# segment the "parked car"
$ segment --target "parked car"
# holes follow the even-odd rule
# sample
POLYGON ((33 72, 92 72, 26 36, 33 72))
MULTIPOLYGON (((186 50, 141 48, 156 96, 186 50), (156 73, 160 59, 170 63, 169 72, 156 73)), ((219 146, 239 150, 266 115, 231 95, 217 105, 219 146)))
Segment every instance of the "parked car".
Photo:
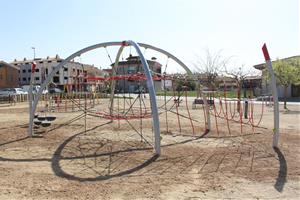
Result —
POLYGON ((49 88, 49 92, 50 94, 59 93, 63 93, 63 90, 62 90, 58 88, 49 88))
POLYGON ((16 90, 13 89, 15 88, 2 88, 4 89, 0 89, 0 96, 4 96, 7 97, 7 96, 16 94, 16 90))
POLYGON ((16 94, 27 94, 29 93, 21 88, 11 88, 15 90, 16 94))
MULTIPOLYGON (((30 86, 31 85, 26 85, 22 86, 22 89, 28 94, 30 86)), ((40 87, 39 85, 34 85, 33 87, 33 91, 32 91, 34 94, 37 93, 40 87)), ((43 94, 47 94, 48 92, 48 90, 43 90, 43 94)))
POLYGON ((15 95, 27 94, 28 93, 21 88, 3 88, 5 89, 0 89, 0 96, 4 96, 15 95))

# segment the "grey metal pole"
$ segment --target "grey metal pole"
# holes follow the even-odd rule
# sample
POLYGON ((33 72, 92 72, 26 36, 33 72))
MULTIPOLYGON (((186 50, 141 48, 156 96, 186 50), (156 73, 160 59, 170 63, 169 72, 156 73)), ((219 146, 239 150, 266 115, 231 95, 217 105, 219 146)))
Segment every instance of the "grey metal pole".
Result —
POLYGON ((277 90, 276 85, 276 79, 272 66, 271 60, 267 60, 266 62, 268 67, 269 72, 271 76, 272 93, 273 97, 274 105, 274 128, 273 133, 274 131, 273 142, 273 147, 278 147, 279 137, 279 106, 277 90))
POLYGON ((206 93, 202 93, 203 95, 203 100, 205 107, 206 108, 202 111, 206 113, 207 123, 207 128, 206 133, 208 133, 211 129, 211 124, 210 113, 209 109, 210 111, 210 105, 207 100, 206 93))
POLYGON ((160 127, 158 111, 157 106, 156 98, 156 94, 153 81, 152 76, 150 72, 149 66, 147 62, 142 53, 138 44, 130 40, 129 41, 125 41, 134 47, 140 57, 144 70, 147 80, 147 84, 149 92, 150 98, 151 107, 152 111, 152 115, 153 121, 155 142, 154 146, 156 154, 159 155, 161 154, 160 141, 160 127))
POLYGON ((273 139, 273 147, 278 147, 279 137, 279 106, 277 90, 276 85, 276 77, 273 69, 271 60, 267 49, 266 44, 264 44, 262 48, 263 53, 266 61, 267 67, 271 77, 271 82, 273 99, 274 103, 274 125, 273 134, 274 132, 273 139))

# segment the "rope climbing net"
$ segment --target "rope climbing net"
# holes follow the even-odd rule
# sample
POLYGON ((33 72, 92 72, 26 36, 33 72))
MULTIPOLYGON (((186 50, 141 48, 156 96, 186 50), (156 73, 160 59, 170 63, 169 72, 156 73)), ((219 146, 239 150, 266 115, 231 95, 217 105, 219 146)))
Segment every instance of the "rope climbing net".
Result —
MULTIPOLYGON (((216 88, 212 91, 206 91, 201 83, 201 79, 195 78, 187 66, 174 56, 165 51, 152 46, 139 43, 140 46, 145 48, 144 54, 148 48, 167 56, 167 60, 165 66, 157 65, 158 62, 150 61, 146 61, 138 46, 135 46, 136 50, 137 56, 132 56, 131 51, 127 61, 118 61, 123 56, 122 52, 124 48, 130 48, 137 44, 124 41, 99 44, 81 50, 73 54, 57 66, 54 69, 41 87, 38 95, 34 100, 31 112, 31 116, 35 115, 35 110, 42 90, 49 84, 50 80, 57 71, 69 60, 86 52, 103 46, 112 66, 110 75, 106 77, 101 77, 84 75, 82 78, 87 81, 96 81, 102 85, 106 85, 100 93, 105 93, 106 97, 98 98, 86 91, 76 92, 71 95, 65 95, 64 101, 65 111, 71 106, 73 112, 75 110, 84 113, 86 122, 86 116, 91 116, 98 117, 113 122, 113 126, 120 130, 132 131, 138 135, 142 141, 154 147, 157 154, 160 154, 160 143, 164 135, 200 137, 207 134, 218 137, 244 135, 250 133, 254 134, 256 128, 260 128, 263 120, 264 108, 264 102, 258 102, 254 100, 254 94, 250 92, 246 99, 240 97, 241 88, 234 89, 238 94, 234 97, 229 97, 227 88, 216 88), (185 70, 185 73, 177 74, 167 73, 170 58, 185 70), (120 47, 114 62, 107 48, 109 45, 115 46, 119 45, 120 47), (99 103, 94 103, 96 98, 99 103)), ((56 99, 56 105, 58 101, 63 104, 60 99, 56 99)), ((31 126, 28 133, 32 134, 31 126)))

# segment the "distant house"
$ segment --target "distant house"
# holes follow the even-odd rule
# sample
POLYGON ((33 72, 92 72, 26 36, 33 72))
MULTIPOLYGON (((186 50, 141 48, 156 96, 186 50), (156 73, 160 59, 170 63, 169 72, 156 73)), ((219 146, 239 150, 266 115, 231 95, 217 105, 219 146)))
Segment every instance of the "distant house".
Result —
POLYGON ((107 75, 110 76, 112 73, 112 69, 103 69, 104 73, 105 71, 107 75))
POLYGON ((19 85, 18 76, 19 78, 19 72, 18 74, 19 68, 13 65, 7 63, 3 61, 0 61, 0 88, 9 88, 18 87, 19 85))
MULTIPOLYGON (((271 87, 270 80, 267 80, 267 73, 269 73, 267 69, 266 71, 266 64, 264 63, 260 64, 258 64, 253 66, 254 68, 262 71, 262 94, 266 94, 268 95, 272 93, 271 87)), ((292 85, 291 84, 288 88, 287 98, 288 97, 300 97, 300 86, 292 85)), ((278 96, 279 98, 283 98, 284 96, 284 88, 281 84, 280 86, 277 82, 277 86, 278 96)), ((300 56, 294 56, 286 58, 280 60, 299 59, 300 59, 300 56)), ((273 63, 277 62, 275 61, 271 62, 273 63)))
MULTIPOLYGON (((116 71, 116 75, 131 75, 139 73, 144 73, 144 71, 143 66, 139 57, 130 55, 126 60, 127 61, 120 61, 118 64, 116 71)), ((140 90, 145 90, 143 91, 148 92, 147 81, 131 80, 118 80, 116 83, 116 90, 120 92, 136 92, 140 90)), ((152 58, 151 60, 147 60, 151 72, 156 74, 161 75, 161 67, 162 65, 156 61, 156 58, 152 58)), ((156 91, 161 91, 161 80, 154 80, 154 86, 156 91)), ((112 67, 114 64, 113 62, 112 67)))
POLYGON ((107 85, 104 83, 106 82, 101 79, 109 76, 109 73, 94 66, 86 65, 84 65, 84 69, 86 72, 87 77, 87 81, 86 82, 88 91, 96 92, 97 91, 105 91, 107 85))
MULTIPOLYGON (((218 75, 220 76, 216 76, 215 81, 216 88, 215 89, 231 91, 236 90, 239 86, 242 89, 246 88, 247 89, 257 90, 261 88, 261 76, 245 76, 243 79, 243 84, 242 82, 240 86, 236 79, 232 76, 227 75, 218 75)), ((209 90, 211 90, 211 85, 209 80, 206 74, 204 73, 200 74, 197 74, 196 73, 195 78, 199 80, 198 82, 206 89, 209 90)))

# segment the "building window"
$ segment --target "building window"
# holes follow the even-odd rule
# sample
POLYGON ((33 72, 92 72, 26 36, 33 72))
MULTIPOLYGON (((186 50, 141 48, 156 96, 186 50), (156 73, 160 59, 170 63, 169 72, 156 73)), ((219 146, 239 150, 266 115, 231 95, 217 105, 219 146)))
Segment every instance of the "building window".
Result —
POLYGON ((59 83, 59 77, 53 77, 53 82, 55 83, 59 83))
POLYGON ((39 72, 39 69, 37 68, 36 67, 35 72, 39 72))
POLYGON ((21 71, 24 73, 26 73, 26 70, 24 69, 21 71))
POLYGON ((51 63, 53 61, 49 60, 48 63, 51 63))
POLYGON ((64 71, 68 71, 68 68, 66 67, 64 67, 64 71))
POLYGON ((39 80, 39 77, 35 77, 35 80, 39 80))
POLYGON ((31 69, 28 69, 28 72, 31 73, 31 69))
POLYGON ((21 80, 26 81, 26 78, 25 77, 21 80))
POLYGON ((29 77, 28 80, 29 81, 32 79, 29 77))
POLYGON ((127 71, 129 75, 130 74, 134 74, 136 71, 135 66, 129 66, 127 71))
POLYGON ((69 79, 67 78, 69 77, 64 77, 65 80, 69 79))
POLYGON ((44 73, 48 74, 48 68, 47 67, 45 71, 47 71, 44 73))
POLYGON ((42 64, 43 62, 44 61, 40 61, 38 62, 42 64))

